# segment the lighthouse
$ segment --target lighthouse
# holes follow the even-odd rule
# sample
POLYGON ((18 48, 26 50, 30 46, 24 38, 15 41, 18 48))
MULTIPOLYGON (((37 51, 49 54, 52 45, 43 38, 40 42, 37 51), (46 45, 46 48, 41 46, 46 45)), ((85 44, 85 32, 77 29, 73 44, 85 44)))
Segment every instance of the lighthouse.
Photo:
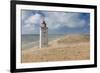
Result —
POLYGON ((48 46, 48 28, 46 24, 45 20, 43 20, 40 27, 40 48, 43 48, 48 46))

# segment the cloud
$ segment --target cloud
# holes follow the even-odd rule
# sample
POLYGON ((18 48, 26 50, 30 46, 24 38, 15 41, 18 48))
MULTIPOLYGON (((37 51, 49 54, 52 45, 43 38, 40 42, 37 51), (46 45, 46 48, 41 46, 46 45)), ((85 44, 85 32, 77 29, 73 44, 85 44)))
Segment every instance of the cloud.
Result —
POLYGON ((70 28, 83 27, 85 25, 86 21, 84 19, 80 19, 80 13, 72 13, 58 12, 45 12, 43 13, 47 15, 46 16, 45 19, 47 23, 49 28, 53 29, 57 28, 56 29, 61 27, 64 26, 70 28), (53 27, 52 28, 52 26, 53 26, 53 27))
POLYGON ((39 33, 39 28, 41 21, 41 15, 37 13, 35 14, 33 16, 33 13, 30 17, 29 15, 26 19, 24 19, 23 24, 22 28, 23 26, 22 33, 23 34, 28 34, 32 33, 36 34, 39 33))
POLYGON ((70 29, 73 30, 77 29, 77 30, 81 28, 85 28, 85 26, 89 26, 89 17, 86 16, 90 14, 87 13, 87 15, 83 13, 68 12, 61 12, 47 11, 39 11, 31 10, 29 11, 24 12, 26 11, 23 12, 22 10, 22 21, 23 21, 22 25, 23 29, 22 30, 23 34, 26 33, 26 34, 28 33, 32 33, 36 34, 34 33, 39 33, 39 28, 42 21, 42 17, 44 16, 44 18, 47 24, 48 28, 51 32, 54 31, 56 32, 54 33, 58 32, 58 30, 62 32, 65 32, 70 29), (25 15, 26 14, 28 15, 25 15))
POLYGON ((33 24, 38 24, 39 25, 41 21, 41 15, 37 13, 31 16, 25 20, 25 24, 29 23, 30 24, 35 25, 33 24))

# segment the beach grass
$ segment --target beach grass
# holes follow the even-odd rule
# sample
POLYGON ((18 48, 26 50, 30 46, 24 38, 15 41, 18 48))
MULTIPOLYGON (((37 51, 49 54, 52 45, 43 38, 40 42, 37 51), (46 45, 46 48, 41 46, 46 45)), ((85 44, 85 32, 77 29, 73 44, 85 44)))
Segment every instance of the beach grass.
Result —
POLYGON ((64 36, 58 39, 56 39, 52 41, 50 41, 48 47, 44 48, 34 48, 22 49, 22 55, 21 53, 22 63, 40 62, 44 62, 53 61, 64 61, 79 60, 86 60, 90 59, 90 42, 89 35, 67 35, 65 36, 64 36))

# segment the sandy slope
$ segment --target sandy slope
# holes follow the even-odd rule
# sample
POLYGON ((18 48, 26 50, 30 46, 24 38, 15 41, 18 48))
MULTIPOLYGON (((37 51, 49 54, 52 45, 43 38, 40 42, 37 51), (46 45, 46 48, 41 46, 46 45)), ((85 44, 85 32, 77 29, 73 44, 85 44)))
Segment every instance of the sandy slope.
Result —
POLYGON ((67 35, 69 36, 65 36, 59 39, 57 39, 53 41, 49 42, 49 47, 47 48, 36 48, 26 49, 22 50, 22 63, 29 62, 37 62, 52 61, 57 61, 72 60, 85 60, 90 58, 90 51, 89 40, 89 36, 75 35, 67 35))

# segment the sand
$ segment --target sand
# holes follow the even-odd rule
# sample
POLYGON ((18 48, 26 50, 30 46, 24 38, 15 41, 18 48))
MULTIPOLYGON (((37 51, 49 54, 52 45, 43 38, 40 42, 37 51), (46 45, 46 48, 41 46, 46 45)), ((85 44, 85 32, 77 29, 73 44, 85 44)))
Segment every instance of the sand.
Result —
POLYGON ((85 35, 84 36, 82 35, 67 35, 63 37, 52 41, 50 43, 49 41, 49 46, 46 48, 33 48, 23 49, 22 52, 22 63, 37 62, 41 62, 56 61, 63 61, 78 60, 86 60, 90 59, 90 43, 89 36, 85 35))

